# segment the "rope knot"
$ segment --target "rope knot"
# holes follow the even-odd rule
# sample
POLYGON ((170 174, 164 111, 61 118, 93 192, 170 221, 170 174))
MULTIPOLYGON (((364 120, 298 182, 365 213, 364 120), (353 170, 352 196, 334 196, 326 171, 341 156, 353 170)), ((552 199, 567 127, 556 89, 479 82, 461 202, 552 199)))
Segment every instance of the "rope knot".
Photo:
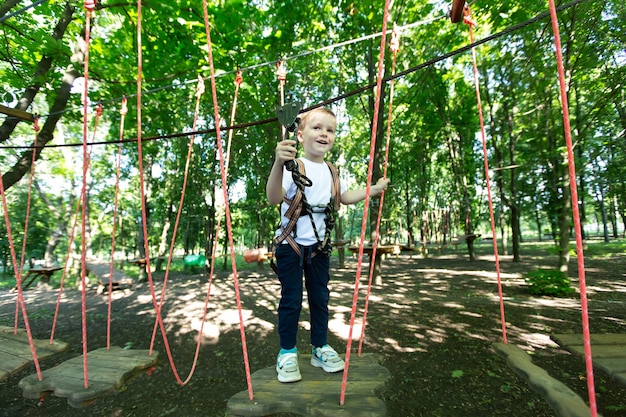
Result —
POLYGON ((286 73, 287 75, 286 66, 284 62, 285 61, 279 60, 277 64, 277 74, 279 81, 284 82, 286 79, 286 73))
POLYGON ((241 70, 238 70, 236 74, 235 84, 238 86, 240 86, 243 80, 242 74, 241 70))
POLYGON ((128 111, 127 104, 127 98, 125 97, 122 98, 122 103, 120 111, 120 113, 123 117, 124 116, 126 115, 128 111))
POLYGON ((84 0, 84 7, 87 11, 92 12, 95 10, 95 0, 84 0))
POLYGON ((196 92, 196 97, 198 98, 202 96, 203 93, 204 95, 205 89, 205 85, 204 80, 200 74, 198 76, 198 82, 196 92))
POLYGON ((397 54, 399 50, 400 44, 399 35, 396 28, 394 26, 394 28, 391 35, 390 46, 390 50, 395 54, 397 54))
POLYGON ((476 22, 472 19, 470 8, 469 6, 466 6, 464 10, 464 17, 463 19, 465 24, 472 27, 476 26, 476 22))
POLYGON ((39 118, 40 117, 36 116, 33 121, 33 130, 34 128, 35 132, 39 132, 40 130, 39 122, 39 118))
POLYGON ((96 113, 97 117, 103 116, 102 115, 103 111, 103 107, 101 103, 102 102, 99 102, 96 107, 96 113))

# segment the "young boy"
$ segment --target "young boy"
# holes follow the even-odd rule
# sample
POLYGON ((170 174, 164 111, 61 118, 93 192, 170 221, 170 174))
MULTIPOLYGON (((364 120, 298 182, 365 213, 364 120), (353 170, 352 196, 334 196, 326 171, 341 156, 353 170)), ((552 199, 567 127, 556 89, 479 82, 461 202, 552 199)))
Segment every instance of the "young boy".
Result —
MULTIPOLYGON (((326 230, 324 209, 320 210, 331 202, 333 178, 329 167, 323 159, 332 148, 335 140, 336 118, 333 112, 325 108, 316 108, 302 115, 297 132, 297 137, 305 153, 300 160, 304 165, 306 177, 312 181, 304 190, 306 200, 313 208, 312 218, 308 215, 300 216, 289 238, 278 242, 275 252, 279 280, 281 284, 281 297, 278 309, 278 330, 281 348, 277 358, 276 368, 279 382, 295 382, 301 380, 296 347, 296 338, 303 297, 303 284, 302 279, 304 275, 310 312, 312 356, 311 365, 322 369, 327 372, 338 372, 344 370, 344 362, 333 348, 327 344, 328 321, 329 315, 328 305, 330 292, 328 286, 330 277, 329 266, 329 256, 320 251, 321 242, 326 230)), ((283 235, 290 219, 284 216, 289 206, 283 199, 294 199, 297 189, 291 173, 284 168, 285 162, 295 160, 297 152, 295 140, 284 140, 278 143, 275 153, 276 157, 267 181, 266 192, 270 204, 281 203, 281 226, 276 233, 277 237, 283 235)), ((340 198, 341 204, 353 204, 366 199, 366 189, 348 190, 341 183, 340 198)), ((389 180, 381 179, 370 188, 370 196, 378 196, 386 189, 389 180)))

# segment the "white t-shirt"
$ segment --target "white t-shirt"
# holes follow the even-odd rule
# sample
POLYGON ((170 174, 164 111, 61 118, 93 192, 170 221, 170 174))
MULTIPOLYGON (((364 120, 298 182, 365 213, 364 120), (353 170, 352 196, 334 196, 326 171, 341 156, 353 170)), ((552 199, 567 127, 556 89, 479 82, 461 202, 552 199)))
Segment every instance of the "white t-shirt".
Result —
MULTIPOLYGON (((304 193, 308 202, 313 208, 313 217, 318 235, 321 241, 324 237, 326 228, 324 208, 331 201, 332 179, 332 175, 329 167, 325 162, 317 163, 304 158, 298 158, 303 162, 305 170, 305 175, 311 180, 312 184, 310 187, 305 187, 304 193)), ((316 244, 317 240, 309 216, 306 215, 299 218, 295 227, 296 235, 295 241, 299 244, 305 246, 316 244)), ((283 175, 282 186, 286 193, 285 197, 289 199, 293 199, 297 191, 297 187, 293 181, 292 173, 283 168, 283 175)), ((283 229, 289 223, 289 219, 284 216, 289 207, 285 202, 281 202, 281 222, 283 229)), ((345 185, 343 181, 340 181, 341 195, 345 190, 345 185)), ((282 235, 282 228, 276 231, 276 236, 282 235)), ((282 243, 287 244, 286 239, 282 243)))

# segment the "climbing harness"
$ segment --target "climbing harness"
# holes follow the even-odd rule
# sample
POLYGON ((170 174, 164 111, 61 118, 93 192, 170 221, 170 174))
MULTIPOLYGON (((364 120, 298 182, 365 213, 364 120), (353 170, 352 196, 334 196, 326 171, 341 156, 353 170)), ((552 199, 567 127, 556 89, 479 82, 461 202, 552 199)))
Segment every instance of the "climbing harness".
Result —
POLYGON ((290 206, 285 213, 285 217, 290 219, 286 226, 280 226, 282 233, 273 240, 276 245, 286 241, 300 257, 300 248, 295 239, 297 236, 297 222, 301 216, 309 216, 316 239, 318 243, 316 250, 312 256, 319 252, 325 256, 329 257, 332 253, 331 234, 335 224, 335 211, 339 209, 340 205, 340 185, 338 173, 336 168, 332 163, 325 161, 331 173, 332 180, 330 201, 325 205, 311 205, 307 200, 305 193, 305 187, 313 185, 311 181, 306 175, 304 164, 300 159, 294 160, 296 168, 292 171, 292 177, 297 189, 293 199, 283 198, 283 202, 290 206), (320 213, 321 212, 325 213, 325 232, 323 240, 320 237, 316 225, 313 218, 313 213, 320 213))
MULTIPOLYGON (((297 236, 297 222, 301 216, 309 216, 318 245, 312 256, 320 253, 328 257, 332 254, 331 238, 330 234, 334 227, 335 221, 334 212, 340 208, 340 184, 337 170, 332 163, 326 161, 332 177, 331 186, 331 197, 328 204, 312 206, 308 203, 305 193, 305 187, 310 187, 313 183, 306 175, 304 164, 300 159, 285 162, 285 168, 291 172, 293 181, 296 186, 296 193, 293 199, 283 198, 283 202, 289 206, 285 214, 289 221, 286 226, 280 225, 281 233, 274 240, 274 244, 279 246, 285 239, 299 257, 301 253, 300 247, 295 240, 297 236), (325 234, 323 239, 320 238, 312 213, 325 212, 325 234)), ((298 114, 301 108, 301 103, 295 102, 277 107, 276 111, 277 117, 284 128, 286 136, 287 140, 290 133, 296 132, 299 121, 298 114)), ((276 272, 276 268, 272 259, 271 266, 276 272)))

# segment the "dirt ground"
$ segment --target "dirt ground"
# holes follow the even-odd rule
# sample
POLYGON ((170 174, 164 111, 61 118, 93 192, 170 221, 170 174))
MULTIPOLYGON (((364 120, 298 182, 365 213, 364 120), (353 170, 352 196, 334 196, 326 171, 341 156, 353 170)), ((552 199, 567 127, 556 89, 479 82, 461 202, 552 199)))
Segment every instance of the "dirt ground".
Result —
MULTIPOLYGON (((473 263, 460 254, 434 255, 425 260, 420 256, 404 254, 384 260, 382 284, 372 286, 363 351, 377 354, 392 376, 384 395, 389 417, 429 416, 466 417, 476 416, 539 417, 555 415, 547 403, 507 366, 491 345, 503 339, 494 259, 487 244, 473 263)), ((226 416, 226 404, 231 396, 247 389, 233 278, 229 273, 218 272, 213 282, 197 366, 188 385, 177 385, 165 351, 161 333, 157 333, 155 348, 162 360, 152 374, 143 373, 86 408, 72 409, 64 398, 49 396, 42 401, 24 399, 17 382, 34 371, 34 366, 0 383, 0 417, 35 416, 186 416, 226 416)), ((551 333, 582 333, 579 297, 555 298, 530 296, 521 273, 540 267, 551 267, 555 257, 544 254, 524 254, 521 262, 515 263, 507 256, 500 259, 508 341, 531 353, 534 362, 588 401, 586 374, 583 360, 558 347, 550 338, 551 333)), ((252 372, 273 365, 279 344, 275 329, 278 283, 270 267, 238 271, 248 355, 252 372)), ((208 284, 207 276, 177 273, 169 276, 163 315, 174 363, 182 379, 187 378, 193 362, 208 284)), ((591 333, 626 333, 626 253, 600 259, 585 259, 591 333)), ((136 349, 149 349, 155 318, 148 284, 140 284, 130 291, 114 292, 112 345, 136 349)), ((346 349, 357 264, 355 259, 349 257, 343 270, 332 259, 330 343, 340 352, 346 349)), ((41 362, 44 370, 82 353, 80 292, 65 291, 55 338, 70 344, 70 350, 41 362)), ((25 291, 30 323, 36 338, 48 339, 58 291, 36 289, 25 291)), ((598 411, 605 417, 626 416, 626 389, 599 370, 594 371, 598 411)), ((87 297, 88 344, 90 350, 106 346, 106 297, 90 290, 87 297)), ((15 295, 3 290, 0 294, 0 325, 12 325, 15 312, 15 295)), ((364 261, 355 335, 360 333, 368 263, 364 261)), ((303 309, 298 347, 308 350, 308 309, 303 309)), ((569 275, 577 278, 575 259, 569 275)), ((155 282, 162 282, 163 275, 155 276, 155 282)), ((358 348, 358 339, 351 345, 358 348)))

